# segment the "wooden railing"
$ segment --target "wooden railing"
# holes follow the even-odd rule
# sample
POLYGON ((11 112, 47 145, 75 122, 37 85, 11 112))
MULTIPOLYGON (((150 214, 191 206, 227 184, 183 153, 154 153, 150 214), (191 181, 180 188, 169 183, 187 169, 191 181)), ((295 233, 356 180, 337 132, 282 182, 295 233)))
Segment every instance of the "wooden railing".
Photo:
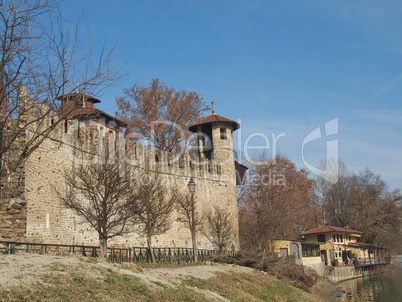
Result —
MULTIPOLYGON (((4 241, 0 241, 0 252, 4 254, 14 254, 19 252, 45 254, 51 254, 58 255, 75 253, 79 253, 84 256, 99 257, 100 253, 100 248, 96 246, 72 245, 47 244, 37 243, 12 242, 4 241)), ((109 261, 121 263, 124 262, 151 262, 151 257, 150 250, 146 247, 118 248, 112 248, 107 249, 109 261)), ((152 248, 152 252, 154 255, 156 262, 163 263, 186 263, 193 262, 193 252, 192 248, 152 248)), ((197 249, 197 255, 198 261, 204 262, 209 260, 211 256, 221 253, 217 250, 213 250, 197 249)), ((224 251, 220 252, 229 255, 234 255, 238 252, 232 251, 224 251)))
POLYGON ((364 266, 375 265, 390 264, 391 262, 391 261, 390 257, 375 257, 373 258, 368 258, 354 259, 354 263, 356 267, 364 266))

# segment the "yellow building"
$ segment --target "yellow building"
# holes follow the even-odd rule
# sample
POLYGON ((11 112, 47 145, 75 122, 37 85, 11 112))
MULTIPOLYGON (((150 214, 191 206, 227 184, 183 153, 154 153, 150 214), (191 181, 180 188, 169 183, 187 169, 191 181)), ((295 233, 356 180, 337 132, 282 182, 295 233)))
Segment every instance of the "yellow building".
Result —
POLYGON ((360 254, 359 247, 359 241, 363 233, 349 228, 348 228, 325 225, 301 233, 303 240, 310 242, 316 242, 320 243, 320 251, 326 266, 336 266, 346 264, 351 264, 356 255, 360 254))
POLYGON ((324 271, 324 264, 320 255, 320 244, 316 242, 309 242, 297 240, 273 240, 273 252, 282 257, 287 257, 289 256, 294 257, 296 264, 300 264, 310 269, 314 269, 319 275, 323 275, 324 271))

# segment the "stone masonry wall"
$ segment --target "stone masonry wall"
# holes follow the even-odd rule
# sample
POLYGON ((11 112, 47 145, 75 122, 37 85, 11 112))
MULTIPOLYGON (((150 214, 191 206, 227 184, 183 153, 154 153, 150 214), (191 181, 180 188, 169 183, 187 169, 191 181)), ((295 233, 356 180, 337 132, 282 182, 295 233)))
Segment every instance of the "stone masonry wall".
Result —
MULTIPOLYGON (((76 215, 70 210, 63 207, 58 200, 54 188, 60 188, 64 186, 62 174, 64 170, 71 167, 73 153, 68 146, 76 145, 71 137, 79 136, 73 132, 65 133, 65 127, 61 124, 50 138, 46 139, 40 147, 30 156, 25 165, 26 173, 25 199, 27 203, 26 241, 33 242, 64 244, 75 244, 98 245, 98 238, 97 234, 84 219, 76 215)), ((198 186, 195 195, 196 206, 203 211, 211 209, 213 204, 217 204, 231 213, 236 236, 231 244, 238 250, 238 235, 236 187, 234 164, 227 160, 221 166, 218 161, 201 161, 184 156, 180 157, 162 152, 156 155, 154 151, 129 141, 125 149, 131 160, 137 164, 146 166, 151 171, 158 169, 169 181, 179 184, 179 189, 187 191, 187 183, 192 177, 198 186)), ((153 238, 153 246, 158 247, 191 247, 191 235, 189 230, 185 228, 178 222, 174 213, 172 228, 164 234, 153 238)), ((139 236, 133 226, 132 232, 126 235, 109 239, 109 246, 125 247, 132 246, 146 246, 146 239, 139 236)), ((97 129, 96 139, 90 138, 88 132, 80 128, 80 141, 85 140, 86 144, 85 151, 93 150, 106 134, 109 134, 115 130, 104 124, 100 123, 97 129)), ((211 249, 215 248, 200 232, 197 236, 198 248, 211 249)), ((233 144, 233 139, 231 135, 227 143, 233 144)), ((74 123, 69 122, 69 127, 74 128, 74 123)), ((114 131, 113 136, 117 137, 114 131)))

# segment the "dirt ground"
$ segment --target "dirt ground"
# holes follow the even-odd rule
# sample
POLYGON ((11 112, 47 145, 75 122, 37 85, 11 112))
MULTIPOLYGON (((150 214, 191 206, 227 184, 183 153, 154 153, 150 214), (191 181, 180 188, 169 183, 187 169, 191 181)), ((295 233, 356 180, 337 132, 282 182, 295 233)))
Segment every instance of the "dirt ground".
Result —
MULTIPOLYGON (((200 279, 207 279, 215 276, 220 273, 251 273, 256 270, 247 267, 225 264, 221 264, 209 263, 197 266, 193 265, 177 267, 143 268, 132 263, 114 264, 96 261, 77 256, 71 256, 67 257, 31 254, 22 254, 20 255, 0 255, 0 289, 5 290, 14 286, 21 287, 30 287, 35 286, 35 283, 41 280, 41 276, 54 273, 61 274, 83 273, 89 278, 99 279, 102 278, 100 270, 115 271, 122 274, 135 276, 151 287, 157 287, 157 282, 171 287, 180 283, 188 277, 192 277, 200 279)), ((335 289, 334 286, 325 281, 320 281, 313 287, 313 294, 306 294, 310 301, 325 301, 325 297, 329 297, 335 289)), ((213 292, 197 289, 197 291, 203 291, 204 295, 211 297, 215 300, 220 301, 229 301, 213 292)))

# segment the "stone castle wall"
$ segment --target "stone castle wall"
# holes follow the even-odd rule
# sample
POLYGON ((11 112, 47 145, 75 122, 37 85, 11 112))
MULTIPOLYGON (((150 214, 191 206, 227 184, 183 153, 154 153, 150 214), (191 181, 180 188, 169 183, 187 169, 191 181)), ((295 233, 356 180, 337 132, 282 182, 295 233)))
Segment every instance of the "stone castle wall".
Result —
MULTIPOLYGON (((158 170, 166 178, 168 183, 176 183, 180 190, 187 191, 187 183, 192 177, 197 185, 195 196, 196 207, 203 211, 211 210, 213 203, 225 208, 231 215, 236 236, 231 244, 238 249, 238 227, 235 171, 233 154, 225 152, 230 155, 224 158, 224 152, 217 152, 218 161, 194 158, 161 152, 156 154, 154 150, 146 148, 129 140, 124 142, 118 134, 118 129, 101 121, 87 124, 75 120, 66 122, 62 121, 58 127, 28 159, 25 165, 25 199, 27 206, 26 240, 30 242, 40 242, 44 243, 98 245, 98 235, 85 220, 64 207, 58 200, 55 188, 64 188, 63 172, 72 166, 74 156, 85 153, 87 159, 99 158, 99 146, 103 146, 117 153, 122 151, 127 158, 126 163, 137 165, 152 172, 158 170)), ((174 213, 172 218, 173 222, 172 227, 165 234, 153 237, 153 246, 158 247, 191 247, 191 232, 178 222, 174 213)), ((146 238, 140 237, 133 226, 129 234, 109 239, 109 246, 125 247, 130 246, 146 246, 146 238)), ((211 249, 215 248, 200 231, 197 235, 198 248, 211 249)), ((233 151, 233 137, 231 131, 227 143, 233 151)), ((45 122, 52 123, 50 118, 45 122)), ((226 148, 220 146, 222 150, 226 148)))

